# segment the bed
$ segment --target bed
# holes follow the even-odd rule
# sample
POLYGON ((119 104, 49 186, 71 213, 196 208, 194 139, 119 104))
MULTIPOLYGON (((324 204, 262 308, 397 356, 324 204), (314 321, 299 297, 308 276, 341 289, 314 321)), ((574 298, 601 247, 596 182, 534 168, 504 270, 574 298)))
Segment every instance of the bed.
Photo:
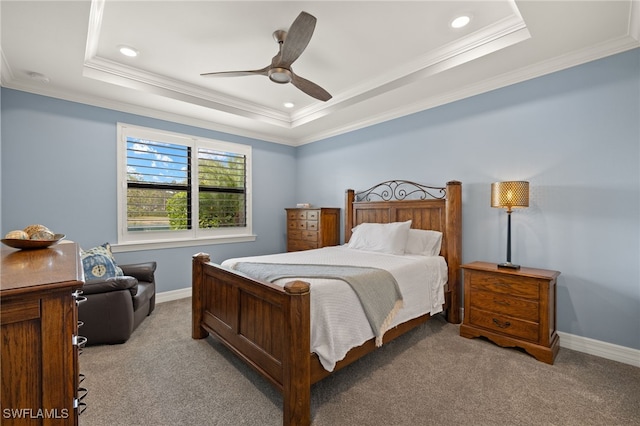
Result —
MULTIPOLYGON (((192 338, 201 339, 211 334, 281 391, 283 398, 283 425, 308 425, 311 421, 310 397, 311 385, 378 348, 380 344, 388 342, 425 322, 431 317, 430 312, 411 317, 405 321, 399 312, 400 324, 397 319, 376 343, 376 335, 352 349, 327 369, 327 362, 312 351, 312 308, 310 284, 313 280, 292 278, 279 283, 254 278, 225 266, 213 263, 208 254, 200 253, 193 256, 192 271, 192 338)), ((450 181, 443 187, 426 186, 407 181, 395 180, 381 183, 363 191, 347 190, 345 198, 344 235, 345 243, 349 242, 354 228, 361 224, 390 224, 410 221, 411 229, 438 231, 442 233, 440 257, 446 262, 446 281, 442 295, 442 310, 448 322, 460 323, 461 281, 460 277, 461 251, 461 182, 450 181)), ((305 254, 290 253, 306 262, 305 254)), ((326 253, 343 249, 337 246, 326 253)))

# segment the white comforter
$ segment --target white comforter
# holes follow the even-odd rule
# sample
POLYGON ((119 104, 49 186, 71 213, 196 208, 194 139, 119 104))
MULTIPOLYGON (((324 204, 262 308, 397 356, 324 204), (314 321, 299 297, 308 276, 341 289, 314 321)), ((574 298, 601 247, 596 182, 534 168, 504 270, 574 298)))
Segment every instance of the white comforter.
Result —
MULTIPOLYGON (((443 257, 428 257, 416 255, 396 255, 351 249, 343 245, 312 250, 231 259, 224 261, 221 265, 233 269, 238 262, 346 265, 376 267, 386 269, 395 277, 403 296, 404 306, 395 317, 392 327, 427 313, 434 314, 441 312, 444 301, 444 293, 443 288, 447 280, 447 266, 443 257)), ((356 295, 347 283, 340 280, 318 279, 305 279, 311 286, 311 351, 317 354, 324 368, 329 371, 333 371, 335 364, 343 358, 351 348, 359 346, 375 336, 356 295)), ((282 279, 274 283, 282 286, 293 279, 282 279)))

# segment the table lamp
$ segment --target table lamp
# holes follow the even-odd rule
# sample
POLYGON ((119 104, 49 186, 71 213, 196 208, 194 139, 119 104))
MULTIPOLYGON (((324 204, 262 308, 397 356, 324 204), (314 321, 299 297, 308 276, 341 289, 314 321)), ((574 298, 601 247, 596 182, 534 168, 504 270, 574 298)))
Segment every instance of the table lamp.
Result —
POLYGON ((507 258, 505 263, 501 263, 497 265, 500 268, 520 269, 520 265, 511 263, 511 214, 513 208, 523 208, 529 206, 529 182, 523 181, 507 181, 505 182, 496 182, 491 184, 491 207, 502 208, 506 208, 508 217, 507 246, 507 258))

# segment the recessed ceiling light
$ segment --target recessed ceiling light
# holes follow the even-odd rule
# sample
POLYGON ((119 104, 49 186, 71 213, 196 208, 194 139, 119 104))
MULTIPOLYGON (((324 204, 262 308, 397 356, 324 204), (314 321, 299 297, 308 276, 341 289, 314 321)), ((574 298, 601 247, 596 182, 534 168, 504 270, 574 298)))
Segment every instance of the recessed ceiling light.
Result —
POLYGON ((465 26, 469 23, 471 18, 469 16, 463 15, 454 19, 450 24, 452 28, 461 28, 465 26))
POLYGON ((292 108, 296 105, 294 103, 290 102, 286 102, 283 104, 285 108, 292 108))
POLYGON ((121 45, 122 46, 118 46, 119 52, 124 55, 130 57, 137 57, 139 53, 136 49, 129 46, 121 45))

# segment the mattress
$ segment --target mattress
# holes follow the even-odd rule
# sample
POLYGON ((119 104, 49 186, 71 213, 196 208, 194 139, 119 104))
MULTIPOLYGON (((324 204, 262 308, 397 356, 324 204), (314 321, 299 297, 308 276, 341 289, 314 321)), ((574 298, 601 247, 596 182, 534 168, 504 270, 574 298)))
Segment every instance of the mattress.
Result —
MULTIPOLYGON (((333 246, 313 250, 229 259, 223 262, 222 266, 231 269, 240 262, 280 263, 360 266, 381 268, 390 272, 396 280, 403 297, 404 305, 394 318, 392 327, 427 313, 433 315, 441 312, 444 301, 444 286, 447 280, 448 270, 444 258, 440 256, 428 257, 417 255, 397 255, 353 249, 343 246, 333 246)), ((375 337, 357 296, 348 284, 342 280, 320 279, 303 279, 310 283, 311 327, 311 351, 317 354, 322 365, 328 371, 333 371, 337 362, 343 359, 349 350, 375 337)), ((282 279, 273 283, 281 286, 294 279, 282 279)))

